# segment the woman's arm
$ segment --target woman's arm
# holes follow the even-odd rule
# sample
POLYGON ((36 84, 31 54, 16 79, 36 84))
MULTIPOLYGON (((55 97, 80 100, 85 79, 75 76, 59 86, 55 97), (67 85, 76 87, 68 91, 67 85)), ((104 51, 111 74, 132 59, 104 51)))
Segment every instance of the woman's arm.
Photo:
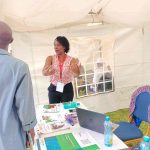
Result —
POLYGON ((48 76, 54 74, 54 69, 52 67, 52 56, 48 56, 46 59, 45 64, 43 68, 42 72, 44 76, 48 76))
POLYGON ((75 58, 74 57, 71 61, 70 68, 73 73, 74 73, 75 77, 78 77, 80 75, 80 71, 81 65, 79 64, 79 60, 75 58))

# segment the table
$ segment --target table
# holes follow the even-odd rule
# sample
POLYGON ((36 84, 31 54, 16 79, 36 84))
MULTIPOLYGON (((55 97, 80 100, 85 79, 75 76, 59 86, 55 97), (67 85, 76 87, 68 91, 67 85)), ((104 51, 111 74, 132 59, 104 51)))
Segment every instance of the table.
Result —
MULTIPOLYGON (((124 150, 129 148, 115 135, 113 137, 113 146, 111 147, 106 147, 104 144, 104 135, 90 130, 80 127, 78 123, 77 125, 73 126, 70 127, 70 129, 66 129, 58 132, 54 132, 49 134, 44 134, 40 135, 40 139, 42 139, 46 137, 54 136, 62 134, 70 133, 71 131, 71 133, 75 131, 76 130, 78 130, 89 133, 97 143, 98 146, 103 150, 122 150, 120 149, 124 150)), ((37 114, 37 118, 39 122, 39 118, 41 117, 39 117, 41 113, 40 110, 41 112, 40 108, 44 106, 41 105, 37 106, 36 110, 37 114)), ((63 109, 63 104, 60 104, 60 110, 61 112, 65 111, 67 111, 63 109)), ((86 109, 88 109, 83 105, 81 103, 80 107, 86 109)), ((37 146, 35 144, 34 146, 34 150, 38 150, 37 146)), ((43 148, 42 150, 44 150, 43 148)))

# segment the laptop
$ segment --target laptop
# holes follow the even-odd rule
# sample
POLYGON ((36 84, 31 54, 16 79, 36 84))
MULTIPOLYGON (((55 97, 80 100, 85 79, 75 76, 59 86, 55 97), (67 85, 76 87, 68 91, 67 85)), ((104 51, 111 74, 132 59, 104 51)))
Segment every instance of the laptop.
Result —
POLYGON ((77 108, 77 114, 80 126, 84 128, 86 128, 93 131, 104 134, 104 121, 106 116, 103 114, 91 111, 85 109, 77 108))

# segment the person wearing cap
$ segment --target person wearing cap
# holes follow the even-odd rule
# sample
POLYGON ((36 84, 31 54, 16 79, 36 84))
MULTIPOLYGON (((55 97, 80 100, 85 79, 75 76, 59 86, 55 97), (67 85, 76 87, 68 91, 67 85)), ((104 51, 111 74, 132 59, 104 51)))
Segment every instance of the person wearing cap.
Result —
POLYGON ((94 72, 93 83, 97 83, 101 81, 100 80, 103 75, 103 70, 104 66, 102 65, 104 65, 102 60, 98 59, 96 62, 95 66, 94 67, 94 72))
MULTIPOLYGON (((94 72, 93 83, 97 84, 96 88, 97 86, 97 89, 95 90, 100 91, 104 91, 104 86, 103 82, 106 81, 112 81, 112 74, 111 67, 109 65, 105 66, 104 61, 100 59, 99 58, 96 62, 94 69, 94 72)), ((105 89, 110 90, 112 89, 112 82, 105 82, 105 89)))
POLYGON ((0 22, 0 150, 26 150, 27 142, 26 136, 28 131, 32 138, 33 141, 34 139, 34 126, 35 126, 37 122, 35 112, 32 85, 29 69, 27 64, 22 61, 11 56, 8 52, 8 48, 9 44, 13 42, 12 31, 10 27, 5 23, 4 22, 0 22))

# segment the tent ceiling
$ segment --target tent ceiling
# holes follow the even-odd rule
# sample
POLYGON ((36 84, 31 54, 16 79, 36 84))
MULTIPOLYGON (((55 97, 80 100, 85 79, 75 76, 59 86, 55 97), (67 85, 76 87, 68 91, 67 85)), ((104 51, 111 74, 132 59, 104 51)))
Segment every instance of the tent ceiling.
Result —
POLYGON ((54 27, 62 24, 71 22, 79 20, 85 17, 91 9, 98 1, 99 0, 86 0, 86 3, 85 0, 24 0, 26 1, 20 0, 0 0, 1 2, 1 15, 5 18, 2 18, 12 26, 14 30, 21 31, 26 30, 30 31, 45 30, 45 29, 54 27))
POLYGON ((101 14, 104 21, 111 23, 124 24, 130 26, 134 26, 132 27, 138 26, 136 27, 142 26, 150 22, 150 1, 148 0, 138 1, 140 0, 107 0, 104 2, 105 1, 101 1, 104 3, 99 3, 96 7, 95 5, 95 10, 98 11, 102 6, 102 14, 101 14))
POLYGON ((88 20, 90 21, 87 17, 91 9, 95 12, 100 12, 101 8, 102 10, 99 15, 99 19, 105 22, 118 24, 122 24, 130 26, 135 26, 137 27, 142 26, 150 22, 150 1, 148 0, 138 1, 140 0, 128 0, 124 1, 118 0, 65 0, 24 0, 26 1, 18 0, 0 0, 0 18, 10 24, 13 29, 17 31, 37 31, 44 30, 52 28, 59 26, 60 27, 66 24, 71 23, 75 23, 77 24, 88 20))

